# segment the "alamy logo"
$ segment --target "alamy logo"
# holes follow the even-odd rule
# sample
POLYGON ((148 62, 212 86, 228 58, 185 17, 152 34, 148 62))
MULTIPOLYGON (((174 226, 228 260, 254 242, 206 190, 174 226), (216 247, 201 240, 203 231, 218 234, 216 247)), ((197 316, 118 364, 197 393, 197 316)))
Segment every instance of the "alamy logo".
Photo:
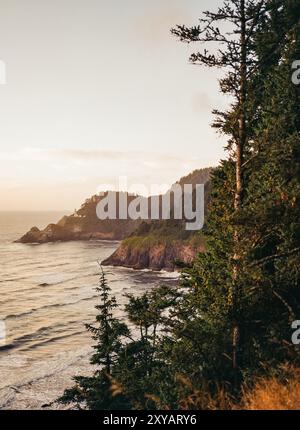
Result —
POLYGON ((291 340, 294 345, 299 345, 300 343, 300 320, 297 320, 293 321, 291 326, 293 330, 295 330, 292 335, 292 336, 291 340))
MULTIPOLYGON (((204 224, 204 184, 185 184, 182 186, 179 184, 174 184, 166 193, 161 195, 155 194, 150 191, 150 197, 136 196, 129 192, 123 192, 109 191, 106 193, 100 193, 101 198, 97 205, 96 209, 97 217, 102 220, 108 219, 112 220, 119 219, 123 220, 130 219, 135 220, 139 219, 146 220, 167 220, 171 219, 178 220, 185 220, 185 230, 201 230, 204 224)), ((134 188, 138 187, 142 194, 148 194, 148 188, 140 184, 132 187, 134 188)), ((158 189, 157 184, 152 187, 158 189)), ((110 189, 115 188, 110 185, 110 189)))
POLYGON ((6 65, 4 61, 0 60, 0 85, 5 85, 6 83, 6 65))
POLYGON ((294 70, 293 74, 292 75, 292 80, 293 84, 298 85, 300 84, 300 60, 295 60, 292 65, 292 70, 294 70))

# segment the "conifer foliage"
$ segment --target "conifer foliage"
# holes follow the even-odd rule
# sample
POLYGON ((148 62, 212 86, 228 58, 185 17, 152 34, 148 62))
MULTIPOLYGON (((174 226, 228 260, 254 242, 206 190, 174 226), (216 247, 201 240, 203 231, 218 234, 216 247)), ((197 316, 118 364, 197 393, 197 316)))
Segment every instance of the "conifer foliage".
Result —
POLYGON ((109 409, 120 408, 126 404, 123 398, 120 404, 119 399, 113 396, 111 388, 113 373, 113 368, 117 360, 122 347, 122 338, 129 336, 129 330, 125 323, 121 322, 113 316, 113 311, 118 307, 115 297, 110 295, 110 288, 107 283, 105 275, 100 264, 101 272, 99 285, 96 289, 99 295, 100 303, 95 306, 98 312, 96 319, 96 326, 88 324, 86 326, 87 330, 92 333, 92 337, 95 342, 93 355, 92 355, 90 362, 97 367, 92 377, 78 376, 74 378, 76 384, 72 389, 67 389, 59 401, 63 403, 74 403, 80 406, 85 405, 91 409, 109 409))
POLYGON ((207 219, 204 228, 206 252, 198 255, 192 266, 183 270, 180 289, 159 288, 139 297, 129 296, 125 310, 130 327, 115 318, 116 300, 112 298, 103 273, 100 280, 97 326, 87 326, 96 342, 94 354, 91 361, 97 368, 93 377, 75 377, 76 387, 66 391, 61 401, 72 402, 92 408, 105 409, 123 408, 142 409, 194 407, 219 407, 220 390, 239 399, 244 383, 251 384, 258 375, 275 375, 281 372, 282 365, 288 362, 300 366, 300 348, 291 342, 293 321, 300 318, 300 86, 292 81, 292 66, 300 57, 300 0, 230 0, 225 2, 215 13, 205 12, 198 25, 190 28, 180 24, 171 32, 183 42, 204 44, 204 51, 192 54, 191 63, 220 68, 225 72, 220 82, 220 91, 231 96, 231 103, 227 111, 216 110, 214 126, 228 138, 227 157, 211 174, 211 196, 207 219), (196 392, 201 401, 194 402, 196 392), (212 50, 208 52, 207 45, 212 45, 212 50))

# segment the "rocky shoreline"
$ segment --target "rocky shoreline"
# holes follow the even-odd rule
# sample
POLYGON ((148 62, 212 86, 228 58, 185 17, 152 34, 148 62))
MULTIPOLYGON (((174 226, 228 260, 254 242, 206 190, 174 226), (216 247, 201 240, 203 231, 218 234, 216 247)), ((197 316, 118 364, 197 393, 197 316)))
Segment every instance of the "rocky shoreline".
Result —
POLYGON ((200 246, 198 248, 188 244, 177 242, 167 244, 159 243, 154 245, 142 247, 136 247, 124 242, 118 248, 112 255, 102 262, 103 265, 108 266, 121 266, 131 268, 138 270, 143 269, 174 271, 178 268, 178 265, 184 264, 188 265, 192 263, 198 252, 203 252, 204 248, 200 246))
POLYGON ((122 240, 124 236, 121 231, 110 231, 106 232, 96 231, 82 231, 74 229, 66 229, 62 227, 57 224, 49 224, 44 230, 40 230, 36 227, 32 227, 26 234, 19 239, 14 242, 19 243, 34 243, 41 244, 45 243, 63 241, 62 242, 84 240, 82 241, 95 240, 109 240, 113 241, 118 240, 122 240))

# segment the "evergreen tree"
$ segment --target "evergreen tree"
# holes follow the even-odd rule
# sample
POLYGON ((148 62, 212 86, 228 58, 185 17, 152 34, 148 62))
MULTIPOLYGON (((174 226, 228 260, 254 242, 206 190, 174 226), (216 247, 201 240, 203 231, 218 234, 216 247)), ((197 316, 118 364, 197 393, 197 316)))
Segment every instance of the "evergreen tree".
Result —
POLYGON ((87 326, 97 344, 91 362, 98 368, 92 377, 76 377, 76 387, 66 391, 61 401, 66 402, 74 401, 93 409, 131 409, 182 408, 182 396, 193 398, 192 392, 205 393, 195 407, 208 408, 213 397, 215 408, 221 388, 234 396, 241 394, 241 384, 262 373, 277 371, 286 360, 300 364, 299 348, 291 344, 291 322, 299 317, 300 309, 300 200, 300 102, 300 87, 293 84, 291 78, 291 64, 300 57, 300 8, 298 0, 228 0, 216 13, 206 12, 198 27, 179 26, 172 32, 184 41, 222 44, 225 50, 193 54, 191 61, 213 67, 222 67, 228 72, 221 82, 221 91, 233 95, 233 102, 227 112, 217 112, 215 126, 228 136, 228 156, 213 172, 211 178, 211 197, 207 220, 203 232, 206 238, 206 252, 198 255, 193 265, 183 271, 180 290, 162 287, 137 297, 129 295, 125 311, 132 330, 112 316, 117 305, 102 273, 99 290, 102 304, 98 306, 97 326, 87 326), (219 23, 227 26, 225 33, 218 28, 219 23))
POLYGON ((133 409, 156 409, 157 405, 156 400, 162 401, 166 395, 166 387, 169 387, 168 379, 173 377, 173 373, 169 370, 170 363, 164 352, 162 345, 162 341, 165 328, 168 326, 168 314, 173 308, 177 306, 177 302, 181 295, 175 287, 171 288, 165 286, 161 286, 138 297, 131 295, 127 295, 129 301, 125 308, 128 320, 133 326, 134 337, 131 342, 127 343, 119 357, 118 368, 119 381, 131 403, 133 409))
POLYGON ((245 258, 244 270, 247 276, 251 306, 247 314, 257 321, 254 326, 248 324, 247 335, 260 339, 259 348, 261 356, 265 361, 272 362, 287 360, 299 360, 297 349, 291 342, 291 323, 300 313, 299 275, 300 271, 300 233, 299 211, 300 174, 299 139, 300 128, 299 116, 300 88, 293 84, 291 78, 291 65, 300 54, 300 11, 299 2, 292 0, 285 1, 282 8, 277 9, 275 0, 269 2, 270 12, 261 23, 260 31, 254 41, 258 55, 269 59, 256 72, 251 82, 254 105, 256 109, 252 150, 252 158, 246 167, 248 175, 248 187, 245 202, 244 224, 245 258))
POLYGON ((100 304, 94 307, 99 311, 96 317, 96 327, 87 323, 86 327, 92 334, 92 338, 96 343, 93 347, 95 351, 91 358, 90 362, 97 367, 93 376, 89 377, 83 376, 77 376, 74 378, 76 385, 72 388, 66 390, 64 394, 59 400, 62 403, 76 403, 79 408, 82 404, 91 409, 107 410, 116 409, 126 409, 128 405, 125 398, 121 395, 114 395, 111 387, 114 376, 114 367, 122 348, 122 338, 130 336, 129 330, 126 324, 118 320, 113 314, 118 305, 114 296, 110 296, 111 290, 107 283, 105 275, 101 266, 101 272, 99 287, 95 288, 99 294, 100 304))
POLYGON ((75 376, 75 387, 65 390, 63 396, 57 400, 65 404, 74 404, 78 408, 86 408, 96 410, 133 409, 156 409, 156 399, 163 395, 164 379, 167 375, 168 367, 160 347, 163 328, 166 320, 165 312, 176 304, 179 294, 176 288, 160 287, 139 297, 127 295, 128 301, 125 310, 128 321, 132 324, 131 332, 127 325, 114 317, 113 312, 118 307, 115 297, 110 296, 110 290, 101 267, 100 285, 97 289, 102 303, 95 307, 99 312, 96 317, 97 326, 86 325, 96 343, 93 347, 95 351, 89 362, 97 368, 92 376, 75 376))
MULTIPOLYGON (((245 97, 240 96, 242 62, 234 74, 229 73, 221 83, 221 89, 236 95, 237 99, 228 112, 220 113, 215 125, 230 136, 228 148, 230 156, 212 174, 212 201, 205 231, 207 239, 207 253, 199 256, 192 268, 186 271, 184 282, 191 290, 186 299, 192 318, 186 325, 186 318, 183 313, 173 334, 174 357, 179 368, 183 350, 188 347, 202 364, 191 369, 182 366, 187 375, 193 371, 193 380, 203 381, 209 379, 222 383, 237 381, 236 365, 239 364, 239 375, 242 380, 271 366, 276 366, 288 359, 298 360, 299 356, 295 347, 290 341, 291 332, 290 323, 299 310, 299 116, 299 90, 291 83, 291 65, 299 53, 299 4, 292 0, 282 1, 273 0, 264 2, 256 1, 246 2, 238 1, 226 2, 217 14, 206 13, 206 27, 178 27, 173 32, 186 41, 214 42, 223 41, 227 46, 231 46, 217 28, 212 28, 211 22, 221 20, 233 21, 239 28, 237 32, 244 41, 241 32, 246 30, 246 61, 247 77, 245 97), (238 211, 236 205, 238 185, 237 177, 242 168, 242 192, 238 211), (241 14, 233 12, 236 8, 245 6, 246 28, 241 21, 241 14), (241 123, 245 120, 246 134, 244 142, 241 146, 241 123), (239 159, 238 150, 239 144, 242 150, 242 164, 239 159), (230 357, 234 364, 230 370, 230 357), (240 117, 242 108, 245 118, 240 117), (233 343, 229 343, 233 332, 233 343), (197 331, 197 337, 190 334, 197 331)), ((207 53, 193 55, 190 60, 211 66, 232 66, 233 47, 216 57, 207 53)), ((240 41, 238 54, 235 58, 240 61, 243 55, 240 41)))
POLYGON ((183 41, 189 42, 200 42, 206 45, 210 44, 214 45, 212 53, 205 48, 203 53, 199 52, 191 55, 191 62, 210 67, 226 69, 226 75, 220 82, 221 91, 232 96, 234 101, 229 112, 215 112, 217 119, 214 125, 230 136, 228 148, 231 152, 230 158, 234 165, 235 175, 232 206, 233 218, 232 240, 233 244, 231 261, 231 278, 227 298, 231 306, 232 338, 232 366, 237 380, 240 366, 238 357, 240 348, 241 322, 239 308, 243 293, 241 269, 243 255, 241 248, 242 232, 237 219, 242 211, 245 185, 244 164, 250 151, 249 142, 251 133, 248 128, 247 108, 249 103, 249 92, 247 82, 250 76, 258 65, 259 61, 253 46, 253 37, 258 28, 262 16, 266 15, 267 0, 234 0, 226 2, 215 12, 204 12, 204 18, 200 19, 200 24, 195 27, 188 28, 184 26, 179 26, 171 31, 183 41), (226 27, 223 31, 220 26, 226 27))

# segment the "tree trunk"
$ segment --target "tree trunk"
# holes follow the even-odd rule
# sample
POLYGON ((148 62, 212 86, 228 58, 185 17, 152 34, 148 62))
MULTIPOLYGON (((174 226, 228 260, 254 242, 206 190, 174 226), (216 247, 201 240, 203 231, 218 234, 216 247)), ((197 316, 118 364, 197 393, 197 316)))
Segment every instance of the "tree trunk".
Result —
MULTIPOLYGON (((239 103, 238 112, 238 122, 239 134, 236 143, 236 158, 235 162, 236 168, 236 187, 234 199, 234 211, 239 212, 242 206, 243 188, 243 174, 242 170, 243 158, 243 153, 246 141, 246 113, 245 115, 246 93, 247 65, 246 32, 245 0, 241 0, 240 6, 241 20, 241 33, 240 38, 241 54, 240 77, 239 103)), ((239 291, 239 282, 240 262, 241 258, 239 246, 240 240, 238 227, 236 227, 234 233, 233 278, 233 292, 232 297, 233 319, 232 351, 232 364, 234 372, 237 378, 239 370, 239 362, 238 355, 240 340, 240 325, 238 319, 238 305, 240 292, 239 291)))

